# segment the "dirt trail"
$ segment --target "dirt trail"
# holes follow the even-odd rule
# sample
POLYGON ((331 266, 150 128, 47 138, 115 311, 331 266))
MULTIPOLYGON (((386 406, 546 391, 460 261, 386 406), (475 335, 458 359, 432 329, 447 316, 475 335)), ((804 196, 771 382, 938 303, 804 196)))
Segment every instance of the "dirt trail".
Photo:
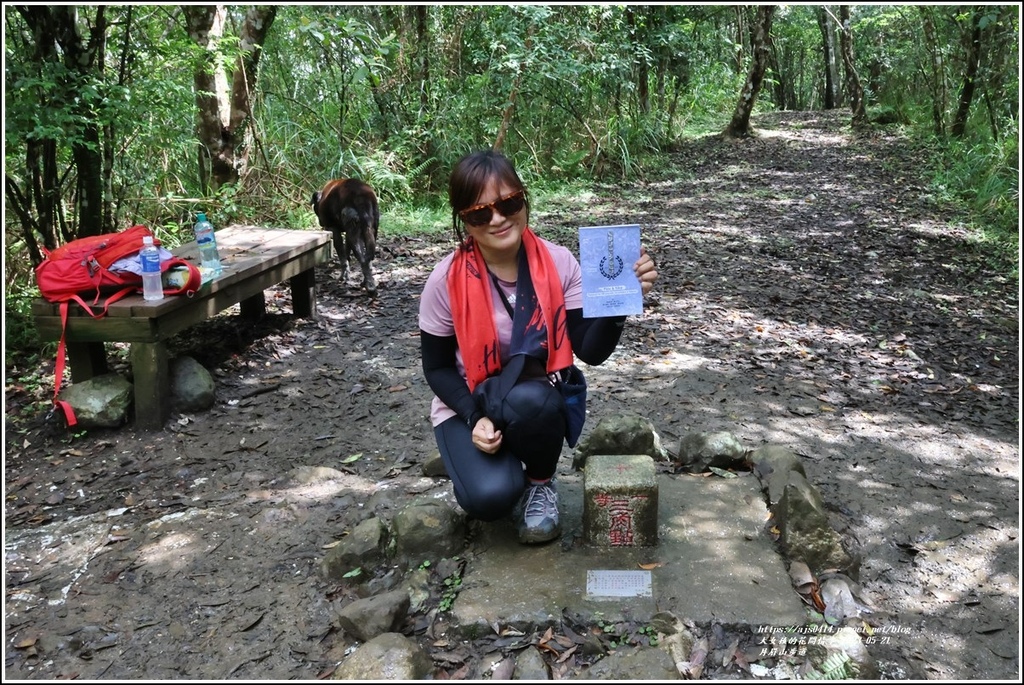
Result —
MULTIPOLYGON (((692 141, 666 157, 662 181, 595 188, 595 197, 537 204, 533 224, 539 233, 574 248, 577 225, 639 222, 662 275, 643 315, 628 323, 621 347, 605 365, 589 369, 591 417, 627 411, 650 418, 671 450, 685 432, 727 430, 752 446, 776 442, 796 450, 862 559, 860 582, 890 633, 869 646, 874 656, 898 663, 909 678, 994 680, 1019 678, 1019 341, 1017 288, 929 194, 918 153, 892 132, 852 140, 840 114, 785 113, 755 120, 762 137, 747 142, 692 141)), ((219 401, 209 413, 173 417, 163 432, 97 431, 77 438, 19 409, 47 396, 8 366, 5 450, 5 679, 307 679, 331 673, 350 643, 332 625, 329 603, 341 590, 320 580, 316 566, 326 547, 372 511, 389 511, 408 493, 450 486, 421 476, 422 463, 434 450, 427 417, 430 393, 420 374, 416 320, 417 297, 431 265, 451 248, 442 240, 394 238, 382 224, 376 300, 336 280, 336 265, 319 269, 319 319, 292 321, 285 288, 268 290, 268 317, 254 330, 224 315, 178 338, 175 347, 215 370, 219 401), (287 478, 298 466, 339 468, 351 477, 341 491, 327 491, 312 477, 300 486, 287 478)))

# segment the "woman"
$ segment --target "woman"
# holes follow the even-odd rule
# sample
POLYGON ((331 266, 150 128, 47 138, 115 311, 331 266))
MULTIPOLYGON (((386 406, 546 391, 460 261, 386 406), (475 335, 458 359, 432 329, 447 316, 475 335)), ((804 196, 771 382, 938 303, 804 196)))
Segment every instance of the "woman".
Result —
MULTIPOLYGON (((563 399, 549 379, 572 364, 574 355, 587 364, 598 365, 610 356, 620 339, 625 317, 583 319, 580 265, 569 250, 537 237, 528 226, 530 198, 511 162, 497 151, 480 151, 460 159, 450 177, 449 196, 458 248, 435 266, 423 290, 419 312, 423 373, 435 395, 430 411, 437 444, 460 506, 471 516, 489 522, 517 511, 519 540, 524 543, 546 542, 560 535, 557 495, 552 480, 566 435, 563 399), (472 393, 487 379, 496 377, 504 367, 518 370, 518 380, 505 399, 503 417, 487 416, 472 393)), ((645 250, 633 267, 646 295, 658 274, 645 250)))

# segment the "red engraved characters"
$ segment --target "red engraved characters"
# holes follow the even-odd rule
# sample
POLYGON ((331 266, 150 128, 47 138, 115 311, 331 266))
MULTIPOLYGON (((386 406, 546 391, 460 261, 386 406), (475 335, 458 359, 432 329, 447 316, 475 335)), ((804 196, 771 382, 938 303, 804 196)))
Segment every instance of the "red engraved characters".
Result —
POLYGON ((614 496, 602 493, 596 495, 594 500, 598 507, 606 509, 609 521, 608 534, 608 541, 611 546, 633 546, 635 542, 634 521, 634 514, 637 504, 647 500, 646 495, 626 496, 614 496))

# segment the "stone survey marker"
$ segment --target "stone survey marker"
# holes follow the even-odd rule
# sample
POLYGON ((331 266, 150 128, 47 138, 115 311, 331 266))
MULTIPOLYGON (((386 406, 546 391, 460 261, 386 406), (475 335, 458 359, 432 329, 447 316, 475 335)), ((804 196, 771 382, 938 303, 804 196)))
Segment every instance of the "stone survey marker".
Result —
POLYGON ((584 493, 583 536, 585 544, 600 547, 649 547, 657 545, 658 527, 657 523, 658 489, 653 458, 647 455, 593 455, 587 461, 584 472, 584 493))

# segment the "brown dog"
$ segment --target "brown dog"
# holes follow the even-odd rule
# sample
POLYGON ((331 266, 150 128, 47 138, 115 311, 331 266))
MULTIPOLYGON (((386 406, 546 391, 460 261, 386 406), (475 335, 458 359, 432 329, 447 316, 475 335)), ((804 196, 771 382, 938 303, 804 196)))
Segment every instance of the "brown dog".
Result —
POLYGON ((334 245, 342 267, 342 281, 347 280, 349 257, 354 254, 361 267, 364 287, 371 295, 377 291, 370 264, 374 258, 380 217, 376 195, 369 185, 355 178, 331 180, 312 196, 312 206, 321 227, 332 232, 334 245))

